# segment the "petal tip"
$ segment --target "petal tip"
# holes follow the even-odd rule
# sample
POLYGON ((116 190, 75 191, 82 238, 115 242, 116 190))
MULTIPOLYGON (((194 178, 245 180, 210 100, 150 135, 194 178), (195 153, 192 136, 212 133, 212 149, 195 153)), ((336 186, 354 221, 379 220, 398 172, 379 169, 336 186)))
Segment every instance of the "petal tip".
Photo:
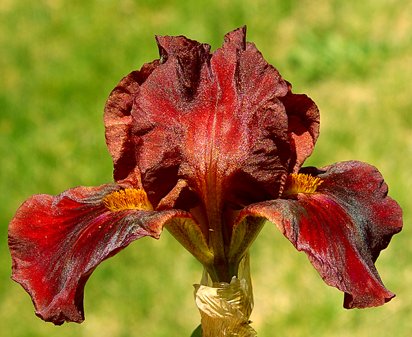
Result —
POLYGON ((229 44, 233 45, 237 48, 241 49, 245 49, 246 45, 246 34, 247 30, 246 25, 243 26, 238 28, 230 32, 225 35, 224 40, 225 44, 229 44))
POLYGON ((387 303, 397 296, 395 294, 385 289, 385 293, 381 297, 377 297, 372 295, 367 295, 363 296, 355 297, 351 294, 347 293, 344 294, 344 300, 343 307, 346 309, 355 309, 353 308, 361 309, 381 306, 387 303))

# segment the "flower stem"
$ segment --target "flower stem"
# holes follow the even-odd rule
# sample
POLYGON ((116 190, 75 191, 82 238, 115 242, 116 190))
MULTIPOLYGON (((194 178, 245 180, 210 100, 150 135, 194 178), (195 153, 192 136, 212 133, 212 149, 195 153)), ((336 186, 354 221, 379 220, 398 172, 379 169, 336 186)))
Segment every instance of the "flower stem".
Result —
MULTIPOLYGON (((195 285, 195 301, 201 315, 201 337, 235 336, 240 337, 256 337, 256 332, 249 324, 249 318, 253 308, 253 295, 250 275, 249 256, 247 253, 240 263, 238 277, 234 276, 230 282, 213 282, 205 270, 200 284, 195 285)), ((199 336, 200 330, 195 330, 194 336, 199 336)))

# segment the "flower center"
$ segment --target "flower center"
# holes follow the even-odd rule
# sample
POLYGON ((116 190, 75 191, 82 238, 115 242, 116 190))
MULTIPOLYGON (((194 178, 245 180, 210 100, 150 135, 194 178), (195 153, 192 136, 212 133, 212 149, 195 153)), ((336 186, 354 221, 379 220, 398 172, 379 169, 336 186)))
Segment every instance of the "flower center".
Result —
POLYGON ((311 194, 315 193, 317 189, 323 182, 320 178, 316 177, 306 174, 295 173, 288 176, 283 194, 285 196, 295 195, 299 193, 307 194, 311 194))
POLYGON ((126 210, 142 210, 149 211, 153 210, 153 207, 148 199, 145 191, 141 189, 126 188, 126 189, 121 190, 113 192, 107 195, 103 198, 103 202, 106 208, 113 212, 116 212, 126 210))

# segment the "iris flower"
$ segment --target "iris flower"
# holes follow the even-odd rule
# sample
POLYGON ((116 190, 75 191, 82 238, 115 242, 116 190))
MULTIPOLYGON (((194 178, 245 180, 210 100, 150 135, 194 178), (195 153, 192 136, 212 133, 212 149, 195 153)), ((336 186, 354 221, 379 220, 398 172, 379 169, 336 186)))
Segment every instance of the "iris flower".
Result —
MULTIPOLYGON (((392 236, 402 229, 402 214, 399 205, 388 196, 387 186, 378 170, 369 164, 356 161, 341 162, 320 168, 301 166, 311 154, 319 134, 319 114, 317 106, 307 95, 292 93, 291 84, 284 80, 276 69, 267 63, 253 43, 246 42, 246 31, 244 27, 226 34, 222 47, 211 53, 210 46, 179 36, 156 36, 160 58, 125 76, 111 93, 106 103, 104 118, 107 145, 114 162, 114 182, 96 187, 75 187, 55 196, 43 194, 34 195, 22 204, 9 224, 9 246, 12 258, 12 277, 31 295, 37 316, 58 325, 66 321, 80 322, 84 320, 83 295, 86 281, 98 265, 136 240, 148 236, 158 239, 165 228, 205 267, 205 281, 196 290, 234 284, 237 288, 249 277, 240 275, 247 264, 249 248, 266 222, 273 223, 297 250, 305 252, 314 267, 326 283, 344 292, 344 308, 362 308, 382 305, 395 296, 382 283, 374 264, 381 250, 387 247, 392 236)), ((205 299, 213 301, 210 292, 205 299)), ((250 315, 251 303, 245 316, 250 315)))

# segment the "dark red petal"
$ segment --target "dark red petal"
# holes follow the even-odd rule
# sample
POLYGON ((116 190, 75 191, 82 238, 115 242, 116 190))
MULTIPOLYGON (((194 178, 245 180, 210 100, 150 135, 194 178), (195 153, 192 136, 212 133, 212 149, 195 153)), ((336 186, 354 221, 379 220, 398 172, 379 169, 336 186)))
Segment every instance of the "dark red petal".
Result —
POLYGON ((13 279, 22 285, 31 296, 38 316, 55 324, 61 324, 65 321, 81 322, 84 318, 83 307, 83 293, 85 284, 90 275, 99 263, 123 249, 133 241, 145 236, 158 238, 165 223, 177 217, 184 218, 191 217, 186 213, 173 210, 158 212, 129 210, 114 212, 109 211, 102 203, 103 197, 119 188, 115 185, 105 185, 95 188, 78 187, 64 192, 58 196, 36 195, 27 200, 19 209, 9 225, 9 243, 13 264, 13 279))
POLYGON ((106 137, 106 142, 114 163, 114 177, 116 181, 122 180, 128 177, 131 172, 133 172, 136 166, 135 149, 135 145, 132 138, 132 122, 131 111, 134 97, 138 94, 140 86, 158 65, 158 60, 143 66, 140 71, 134 71, 122 79, 120 83, 113 89, 106 103, 104 118, 106 137))
POLYGON ((346 293, 344 304, 346 308, 361 308, 381 305, 390 300, 395 295, 385 288, 374 265, 381 250, 387 247, 392 236, 402 229, 402 212, 398 204, 387 195, 387 187, 380 173, 373 167, 367 164, 358 162, 343 162, 319 170, 317 176, 323 180, 315 194, 298 194, 296 199, 268 201, 249 206, 240 214, 240 220, 248 216, 258 216, 266 218, 275 224, 299 251, 304 251, 327 284, 334 286, 346 293))
POLYGON ((162 62, 147 78, 136 95, 132 109, 133 125, 133 141, 136 145, 136 156, 145 189, 153 193, 149 196, 155 205, 171 190, 181 178, 187 180, 190 187, 205 201, 208 194, 220 208, 223 199, 240 204, 278 195, 289 164, 290 152, 287 117, 284 106, 277 98, 287 94, 288 86, 276 70, 266 62, 253 44, 245 42, 245 29, 239 29, 226 35, 223 47, 210 54, 209 46, 181 37, 157 37, 162 62))
POLYGON ((288 117, 288 129, 291 139, 291 146, 294 157, 290 165, 290 170, 297 173, 305 160, 311 155, 319 134, 319 124, 320 120, 319 111, 315 103, 307 96, 303 94, 293 94, 290 90, 288 94, 280 99, 285 106, 288 117))

